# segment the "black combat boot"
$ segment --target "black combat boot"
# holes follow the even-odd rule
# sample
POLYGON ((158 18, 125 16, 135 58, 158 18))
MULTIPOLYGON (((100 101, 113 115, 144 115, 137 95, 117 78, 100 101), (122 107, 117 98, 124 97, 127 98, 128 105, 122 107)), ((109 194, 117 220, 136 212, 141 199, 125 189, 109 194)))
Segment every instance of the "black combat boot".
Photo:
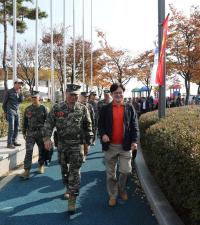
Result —
POLYGON ((75 213, 76 209, 76 196, 70 193, 69 195, 68 204, 68 213, 72 214, 75 213))

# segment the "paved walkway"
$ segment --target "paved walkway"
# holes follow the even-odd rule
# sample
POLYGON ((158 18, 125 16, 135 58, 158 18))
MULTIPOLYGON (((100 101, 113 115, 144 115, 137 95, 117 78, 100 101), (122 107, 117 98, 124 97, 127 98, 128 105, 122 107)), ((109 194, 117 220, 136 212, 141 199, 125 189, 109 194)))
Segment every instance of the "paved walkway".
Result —
POLYGON ((54 152, 53 159, 49 167, 45 167, 45 173, 41 175, 37 173, 37 164, 34 164, 31 171, 31 178, 27 181, 21 181, 19 177, 16 174, 22 173, 22 170, 16 170, 14 175, 7 176, 7 177, 0 181, 0 225, 70 225, 134 225, 156 225, 158 224, 143 193, 141 191, 138 185, 138 181, 135 174, 129 181, 128 188, 130 199, 126 202, 119 200, 117 206, 112 208, 108 207, 108 198, 106 190, 105 170, 103 162, 103 154, 102 154, 100 145, 99 143, 94 147, 92 147, 85 163, 82 168, 82 180, 80 194, 78 201, 78 209, 76 214, 70 216, 66 213, 67 207, 67 201, 63 199, 63 194, 64 190, 60 174, 60 168, 57 162, 57 152, 54 152))

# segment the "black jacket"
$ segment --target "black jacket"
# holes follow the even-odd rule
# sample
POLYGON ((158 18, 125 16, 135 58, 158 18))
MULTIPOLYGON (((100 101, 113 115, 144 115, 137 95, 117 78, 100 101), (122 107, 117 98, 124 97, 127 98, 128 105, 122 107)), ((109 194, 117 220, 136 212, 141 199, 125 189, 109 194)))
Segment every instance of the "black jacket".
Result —
MULTIPOLYGON (((130 104, 125 104, 124 117, 124 130, 123 145, 123 149, 128 152, 131 148, 131 144, 133 143, 137 143, 138 135, 138 122, 136 113, 134 107, 130 104)), ((112 103, 108 103, 110 104, 103 106, 100 112, 99 117, 98 126, 100 137, 101 139, 104 134, 108 135, 108 136, 111 141, 112 135, 112 128, 113 118, 112 107, 112 103)), ((104 151, 108 150, 109 144, 110 143, 106 143, 102 142, 102 148, 104 151)))

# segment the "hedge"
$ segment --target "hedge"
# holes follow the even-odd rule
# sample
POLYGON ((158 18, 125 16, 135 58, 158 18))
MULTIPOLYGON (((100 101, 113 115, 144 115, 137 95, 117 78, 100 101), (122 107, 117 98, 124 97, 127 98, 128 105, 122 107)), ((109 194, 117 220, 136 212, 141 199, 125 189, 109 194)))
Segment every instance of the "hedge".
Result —
POLYGON ((141 116, 139 121, 141 134, 141 144, 146 162, 154 176, 157 182, 163 191, 182 219, 186 224, 195 225, 200 224, 200 110, 199 106, 190 107, 186 106, 184 107, 174 108, 166 110, 166 118, 158 120, 158 112, 152 112, 141 116))

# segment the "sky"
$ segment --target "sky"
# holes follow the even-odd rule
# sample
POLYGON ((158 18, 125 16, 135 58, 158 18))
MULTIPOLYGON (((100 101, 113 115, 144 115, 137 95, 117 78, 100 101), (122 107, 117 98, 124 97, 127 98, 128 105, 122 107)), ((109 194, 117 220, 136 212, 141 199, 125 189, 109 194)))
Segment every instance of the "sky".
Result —
MULTIPOLYGON (((92 19, 92 34, 94 47, 98 44, 95 30, 100 30, 105 32, 107 41, 110 45, 119 49, 125 49, 129 50, 131 54, 135 55, 144 51, 149 50, 154 48, 154 42, 157 36, 158 24, 158 0, 92 0, 92 9, 93 14, 92 19)), ((191 5, 200 5, 200 0, 165 0, 166 15, 169 11, 168 6, 171 2, 178 9, 183 11, 187 15, 189 15, 191 5)), ((63 0, 53 0, 53 25, 59 27, 63 22, 63 0)), ((75 30, 76 36, 82 35, 82 4, 83 0, 74 0, 75 6, 75 30)), ((85 39, 91 40, 91 0, 84 0, 85 16, 85 39)), ((35 43, 35 22, 33 21, 28 22, 28 30, 23 34, 17 34, 17 40, 21 42, 25 40, 31 43, 35 43)), ((73 0, 65 0, 66 8, 66 27, 70 25, 69 33, 72 37, 73 11, 73 0)), ((41 39, 42 30, 50 28, 50 18, 47 18, 39 21, 39 39, 41 39)), ((39 7, 50 15, 50 0, 38 0, 39 7)), ((1 25, 0 30, 0 49, 3 49, 3 31, 1 25)), ((12 43, 12 29, 10 26, 9 31, 9 42, 12 43)))

